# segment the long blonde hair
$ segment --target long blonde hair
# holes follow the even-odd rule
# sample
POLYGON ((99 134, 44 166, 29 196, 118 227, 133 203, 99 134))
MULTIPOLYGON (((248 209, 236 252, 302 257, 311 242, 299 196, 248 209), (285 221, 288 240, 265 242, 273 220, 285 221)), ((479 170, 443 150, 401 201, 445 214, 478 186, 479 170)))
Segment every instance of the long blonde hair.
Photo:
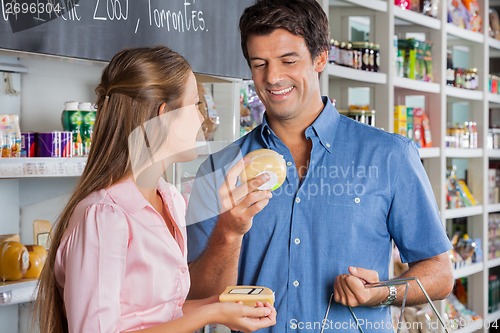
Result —
POLYGON ((78 203, 91 193, 110 186, 130 173, 131 169, 128 139, 130 133, 145 122, 157 116, 160 105, 165 103, 170 111, 179 107, 192 68, 183 57, 165 46, 124 49, 117 53, 103 71, 100 83, 95 90, 97 95, 97 112, 92 141, 92 148, 88 157, 87 164, 77 186, 54 227, 52 234, 52 244, 39 283, 34 319, 38 324, 42 333, 60 333, 67 332, 68 328, 63 299, 55 279, 54 270, 56 253, 71 216, 78 203))

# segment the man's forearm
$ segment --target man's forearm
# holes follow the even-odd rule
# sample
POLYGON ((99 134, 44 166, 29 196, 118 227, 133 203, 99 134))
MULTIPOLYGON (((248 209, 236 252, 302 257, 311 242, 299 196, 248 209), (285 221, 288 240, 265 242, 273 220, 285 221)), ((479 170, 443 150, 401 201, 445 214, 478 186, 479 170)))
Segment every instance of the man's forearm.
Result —
POLYGON ((235 285, 237 281, 239 257, 241 248, 242 236, 238 236, 230 237, 221 230, 221 228, 216 227, 203 254, 196 260, 189 264, 191 280, 191 286, 188 298, 193 299, 205 298, 220 293, 229 285, 235 285))
MULTIPOLYGON (((440 300, 446 298, 452 290, 454 282, 452 267, 447 252, 443 254, 411 264, 409 269, 398 278, 411 277, 416 277, 422 284, 430 298, 434 300, 440 300)), ((414 305, 426 303, 427 299, 415 281, 411 281, 409 286, 406 305, 414 305)), ((397 298, 394 305, 401 305, 404 296, 405 286, 397 286, 398 292, 397 298)))

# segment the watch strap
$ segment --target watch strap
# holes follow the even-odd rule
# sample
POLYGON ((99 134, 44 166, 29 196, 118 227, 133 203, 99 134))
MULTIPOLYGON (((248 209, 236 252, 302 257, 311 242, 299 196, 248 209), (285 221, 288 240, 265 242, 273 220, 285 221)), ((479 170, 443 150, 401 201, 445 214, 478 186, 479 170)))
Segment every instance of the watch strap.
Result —
POLYGON ((397 290, 396 286, 392 285, 387 285, 387 287, 389 290, 389 294, 386 300, 380 303, 379 305, 375 306, 376 307, 385 307, 390 305, 394 303, 397 297, 397 290))

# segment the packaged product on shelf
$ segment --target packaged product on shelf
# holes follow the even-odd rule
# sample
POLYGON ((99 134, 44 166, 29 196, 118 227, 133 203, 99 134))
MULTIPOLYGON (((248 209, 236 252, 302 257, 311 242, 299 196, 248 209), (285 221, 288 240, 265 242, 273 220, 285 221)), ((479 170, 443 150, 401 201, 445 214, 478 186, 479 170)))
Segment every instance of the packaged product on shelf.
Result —
POLYGON ((21 134, 19 124, 19 119, 18 115, 12 114, 5 114, 0 116, 0 135, 1 157, 20 157, 21 147, 21 134))
POLYGON ((468 234, 464 234, 462 238, 458 242, 455 248, 455 249, 459 254, 466 264, 470 264, 476 262, 473 260, 475 252, 477 250, 478 246, 476 242, 472 239, 469 238, 468 234))
POLYGON ((380 45, 378 44, 373 44, 374 60, 373 71, 375 72, 379 72, 380 70, 380 56, 381 58, 380 51, 380 45))
POLYGON ((50 221, 46 220, 33 220, 33 240, 35 244, 45 247, 45 249, 49 250, 51 243, 51 237, 52 225, 50 221))
POLYGON ((412 107, 408 107, 406 108, 407 112, 407 136, 410 140, 414 140, 414 132, 413 113, 413 109, 412 107))
POLYGON ((437 17, 438 13, 439 5, 439 0, 422 0, 422 13, 425 15, 433 17, 437 17))
POLYGON ((407 113, 406 106, 404 105, 396 105, 394 108, 394 133, 401 134, 399 135, 407 136, 407 113))
POLYGON ((449 320, 451 330, 452 329, 459 329, 464 327, 468 325, 472 322, 476 320, 480 320, 481 316, 471 310, 466 308, 465 305, 460 302, 454 294, 450 294, 445 300, 445 312, 449 320))
POLYGON ((203 84, 198 84, 198 91, 200 99, 200 105, 199 109, 204 119, 202 126, 202 130, 204 134, 205 140, 210 141, 214 140, 214 135, 219 125, 220 121, 218 113, 214 103, 212 95, 204 88, 203 84))
POLYGON ((349 110, 346 115, 351 118, 359 122, 367 124, 373 126, 375 126, 375 119, 376 111, 370 109, 369 105, 350 105, 349 110))
POLYGON ((499 82, 499 78, 497 75, 489 74, 488 77, 488 84, 489 92, 495 94, 496 94, 500 91, 498 90, 499 82))
POLYGON ((64 131, 69 131, 73 133, 72 138, 72 148, 73 156, 83 156, 83 143, 81 133, 81 128, 83 121, 81 112, 79 110, 79 102, 69 101, 71 102, 65 102, 64 109, 62 113, 61 120, 64 131))
POLYGON ((74 132, 66 131, 54 131, 50 132, 38 132, 35 134, 36 146, 36 157, 72 157, 73 155, 72 147, 73 137, 74 132))
POLYGON ((258 96, 252 83, 243 83, 240 94, 240 135, 243 135, 251 131, 253 128, 262 123, 265 108, 258 96))
POLYGON ((420 12, 421 11, 420 4, 420 0, 409 0, 409 9, 416 12, 420 12))
POLYGON ((452 51, 451 49, 447 49, 447 60, 446 79, 446 85, 449 86, 454 86, 455 84, 455 70, 453 66, 452 55, 452 51))
POLYGON ((447 23, 453 23, 455 26, 466 29, 469 29, 468 11, 464 5, 461 0, 448 0, 447 11, 447 23))
POLYGON ((480 14, 480 8, 477 0, 462 0, 462 1, 464 5, 467 10, 466 23, 466 28, 469 30, 476 32, 481 32, 482 30, 482 18, 480 14))
POLYGON ((492 313, 496 311, 500 308, 500 301, 499 297, 500 291, 500 281, 498 278, 498 276, 493 274, 494 275, 489 275, 488 284, 488 313, 492 313))
POLYGON ((422 81, 423 80, 427 82, 432 82, 434 78, 433 74, 433 70, 432 49, 432 44, 430 41, 426 41, 423 45, 424 53, 423 64, 424 68, 424 72, 422 77, 422 81))
POLYGON ((92 103, 88 102, 84 102, 78 104, 78 109, 81 115, 81 121, 80 132, 82 143, 83 155, 88 156, 91 146, 91 139, 96 116, 96 110, 92 107, 92 103))
POLYGON ((409 10, 410 8, 410 0, 395 0, 394 3, 395 5, 400 7, 402 9, 409 10))
POLYGON ((498 13, 495 9, 491 8, 489 8, 489 20, 490 24, 488 33, 490 37, 491 37, 498 40, 500 39, 500 21, 498 13))
POLYGON ((422 108, 414 108, 413 113, 414 135, 414 141, 416 145, 418 148, 422 148, 424 145, 424 135, 423 122, 423 118, 424 112, 422 108))
POLYGON ((328 55, 328 59, 329 63, 338 63, 339 59, 339 48, 340 44, 337 40, 333 40, 333 38, 330 42, 330 47, 328 55))
POLYGON ((426 113, 422 111, 422 121, 423 139, 423 143, 422 147, 427 148, 432 147, 432 138, 429 119, 426 113))
POLYGON ((370 61, 370 43, 368 42, 353 42, 352 44, 354 49, 360 54, 361 64, 359 69, 367 71, 371 71, 373 68, 373 66, 370 61))
POLYGON ((477 204, 477 202, 469 189, 467 185, 464 180, 459 180, 456 175, 456 166, 451 166, 453 167, 448 167, 447 172, 446 186, 447 196, 448 209, 456 208, 473 206, 477 204))
POLYGON ((35 133, 33 132, 22 132, 21 135, 21 157, 35 157, 36 155, 36 146, 35 133))

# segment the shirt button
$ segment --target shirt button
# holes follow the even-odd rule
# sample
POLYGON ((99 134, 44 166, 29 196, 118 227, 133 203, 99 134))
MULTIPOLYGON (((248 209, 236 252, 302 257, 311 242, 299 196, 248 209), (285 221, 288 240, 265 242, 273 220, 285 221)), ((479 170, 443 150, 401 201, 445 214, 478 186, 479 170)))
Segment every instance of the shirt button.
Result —
POLYGON ((296 203, 300 203, 301 200, 298 196, 295 200, 296 203))
POLYGON ((269 135, 271 133, 269 129, 268 128, 267 132, 269 135))
POLYGON ((299 238, 295 238, 294 242, 295 242, 296 245, 299 245, 301 241, 300 240, 299 238))
POLYGON ((293 283, 294 286, 297 287, 298 287, 300 283, 298 282, 300 281, 295 280, 293 283))
POLYGON ((329 148, 332 146, 328 143, 326 143, 326 147, 329 148))
POLYGON ((360 198, 358 197, 357 196, 354 200, 356 204, 359 204, 360 202, 360 198))
POLYGON ((290 161, 289 160, 286 164, 288 165, 286 166, 292 166, 293 163, 290 161))
POLYGON ((181 270, 182 273, 186 273, 187 271, 188 270, 184 267, 182 267, 181 270))
POLYGON ((181 302, 180 300, 177 305, 179 308, 182 308, 183 304, 182 300, 181 302))

